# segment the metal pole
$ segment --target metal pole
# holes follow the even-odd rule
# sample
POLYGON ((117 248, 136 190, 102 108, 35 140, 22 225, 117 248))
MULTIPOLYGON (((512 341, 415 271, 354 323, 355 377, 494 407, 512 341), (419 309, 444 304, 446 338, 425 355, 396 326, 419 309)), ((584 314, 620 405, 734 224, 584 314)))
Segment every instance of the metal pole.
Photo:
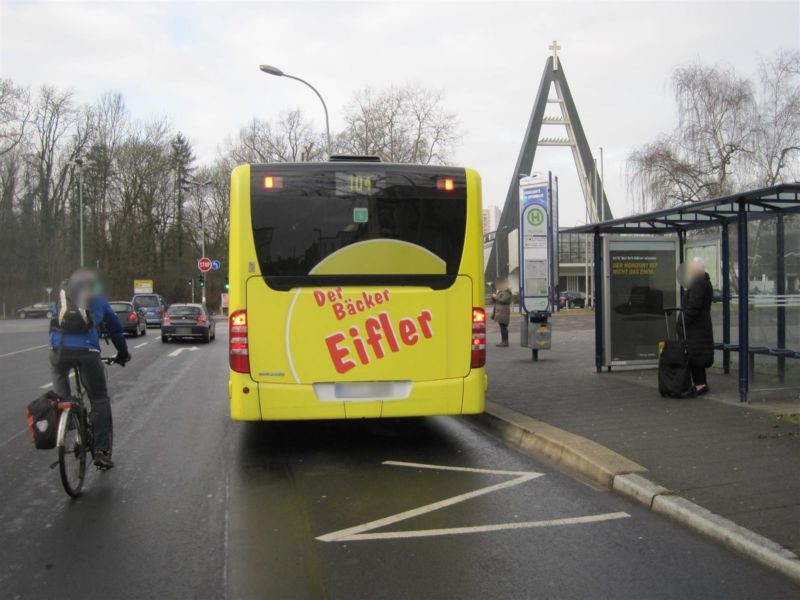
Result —
POLYGON ((327 145, 327 153, 330 157, 332 147, 331 140, 328 109, 322 96, 316 88, 308 82, 298 77, 284 73, 283 76, 303 83, 312 89, 322 103, 324 111, 326 127, 327 145))
POLYGON ((604 154, 603 147, 600 147, 600 165, 601 172, 600 170, 601 176, 600 174, 601 182, 601 189, 605 188, 603 184, 604 180, 604 154))
MULTIPOLYGON (((202 257, 205 257, 205 239, 204 220, 203 211, 201 207, 200 217, 201 227, 201 251, 202 257)), ((201 288, 201 301, 204 305, 206 301, 206 290, 205 285, 201 288)), ((202 274, 201 277, 205 277, 202 274)))
POLYGON ((602 310, 602 292, 601 249, 602 247, 599 229, 596 229, 594 235, 594 284, 595 292, 594 299, 595 321, 595 359, 597 372, 601 373, 604 360, 603 319, 602 310))
POLYGON ((740 201, 737 220, 738 248, 738 275, 739 297, 738 320, 739 330, 738 334, 739 356, 739 384, 740 402, 746 402, 749 383, 749 363, 748 359, 749 339, 748 321, 749 303, 748 297, 749 293, 748 286, 748 234, 746 206, 745 201, 740 201))
POLYGON ((603 147, 600 147, 600 171, 599 190, 601 206, 602 220, 605 221, 605 205, 604 182, 604 154, 603 147))
POLYGON ((587 304, 593 305, 590 291, 589 286, 589 259, 588 255, 589 251, 589 236, 584 234, 584 286, 587 300, 587 304))
POLYGON ((731 340, 731 335, 730 328, 731 324, 730 315, 730 277, 729 226, 726 221, 721 227, 721 271, 722 281, 721 281, 723 301, 722 313, 723 325, 723 370, 725 374, 730 374, 730 352, 727 348, 731 340))
POLYGON ((83 164, 82 160, 78 159, 78 176, 79 198, 79 226, 80 248, 80 267, 84 268, 84 241, 83 218, 83 177, 82 179, 83 164))
MULTIPOLYGON (((678 231, 679 251, 679 264, 683 265, 685 261, 685 254, 686 232, 685 230, 678 231)), ((683 304, 684 287, 681 282, 680 289, 680 296, 678 299, 677 305, 682 306, 683 304)))
POLYGON ((496 230, 495 233, 494 245, 495 247, 495 269, 496 267, 495 276, 496 280, 499 276, 499 252, 497 244, 497 238, 500 232, 496 230))
POLYGON ((193 304, 195 299, 194 288, 194 278, 192 278, 191 289, 191 303, 193 304))
MULTIPOLYGON (((776 277, 777 313, 777 347, 784 350, 786 346, 786 319, 785 258, 785 243, 784 220, 783 215, 778 215, 776 225, 777 272, 776 277)), ((785 377, 785 356, 779 356, 777 367, 779 381, 783 382, 785 377)))

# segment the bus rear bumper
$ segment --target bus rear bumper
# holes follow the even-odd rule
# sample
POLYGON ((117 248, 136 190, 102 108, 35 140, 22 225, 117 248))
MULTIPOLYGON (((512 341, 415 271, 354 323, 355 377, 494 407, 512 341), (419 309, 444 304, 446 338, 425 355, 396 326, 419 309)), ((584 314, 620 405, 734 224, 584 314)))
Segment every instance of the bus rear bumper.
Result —
POLYGON ((249 375, 230 372, 229 391, 231 418, 238 421, 256 421, 402 417, 442 415, 477 414, 484 410, 487 381, 485 369, 472 369, 467 377, 432 381, 413 382, 410 394, 405 399, 388 401, 358 400, 339 401, 319 400, 312 385, 253 382, 249 375))

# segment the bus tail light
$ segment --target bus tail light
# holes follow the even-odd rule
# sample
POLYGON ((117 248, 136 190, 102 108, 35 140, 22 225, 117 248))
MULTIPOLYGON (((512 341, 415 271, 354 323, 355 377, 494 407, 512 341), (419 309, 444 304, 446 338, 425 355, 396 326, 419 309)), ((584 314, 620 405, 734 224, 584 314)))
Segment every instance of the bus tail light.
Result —
POLYGON ((455 188, 455 183, 453 178, 442 177, 442 178, 437 179, 436 188, 441 191, 453 191, 455 188))
POLYGON ((247 315, 245 309, 231 313, 229 320, 229 362, 231 370, 240 373, 250 373, 248 342, 247 315))
POLYGON ((263 179, 263 186, 265 190, 279 189, 283 188, 283 178, 279 176, 267 175, 263 179))
POLYGON ((471 348, 471 368, 480 368, 485 365, 486 355, 486 314, 484 308, 474 307, 472 310, 472 325, 471 348))

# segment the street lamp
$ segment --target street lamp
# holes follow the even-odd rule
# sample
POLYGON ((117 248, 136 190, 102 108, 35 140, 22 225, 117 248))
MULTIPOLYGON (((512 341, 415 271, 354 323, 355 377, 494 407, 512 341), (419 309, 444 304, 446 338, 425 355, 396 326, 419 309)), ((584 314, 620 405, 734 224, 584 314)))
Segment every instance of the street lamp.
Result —
POLYGON ((308 82, 303 79, 296 76, 290 75, 278 68, 270 65, 261 64, 259 67, 261 71, 267 74, 279 77, 286 77, 301 82, 310 88, 317 95, 323 106, 325 116, 327 145, 327 152, 330 157, 331 151, 331 140, 328 110, 326 104, 322 96, 316 88, 308 82))
POLYGON ((79 157, 69 162, 77 167, 78 175, 79 203, 79 226, 80 248, 80 267, 84 268, 84 238, 83 215, 83 179, 82 175, 84 166, 87 166, 94 163, 92 161, 83 159, 79 157))
MULTIPOLYGON (((201 258, 205 258, 205 237, 204 222, 205 200, 203 197, 203 204, 200 210, 201 238, 201 258)), ((202 188, 211 184, 211 180, 201 182, 185 179, 184 183, 195 186, 198 188, 202 188)), ((206 296, 205 287, 201 280, 200 288, 201 286, 201 300, 204 305, 206 301, 206 296)), ((194 295, 194 288, 192 288, 192 295, 194 295)))

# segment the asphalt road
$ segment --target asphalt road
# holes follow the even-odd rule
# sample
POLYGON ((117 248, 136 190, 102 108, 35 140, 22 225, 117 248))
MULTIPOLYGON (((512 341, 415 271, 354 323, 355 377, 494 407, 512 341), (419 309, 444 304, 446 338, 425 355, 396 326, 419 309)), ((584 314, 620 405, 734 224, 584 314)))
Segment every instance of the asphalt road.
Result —
POLYGON ((0 598, 50 599, 239 598, 431 599, 444 598, 797 598, 798 588, 756 565, 610 493, 592 488, 508 448, 466 420, 449 418, 323 423, 247 424, 229 422, 226 395, 226 329, 221 322, 215 343, 162 345, 152 329, 145 338, 129 339, 134 359, 128 367, 108 369, 114 414, 116 469, 104 474, 91 471, 84 496, 72 501, 62 491, 57 471, 48 468, 56 453, 34 450, 24 430, 24 406, 50 382, 46 356, 45 321, 0 321, 0 598))

